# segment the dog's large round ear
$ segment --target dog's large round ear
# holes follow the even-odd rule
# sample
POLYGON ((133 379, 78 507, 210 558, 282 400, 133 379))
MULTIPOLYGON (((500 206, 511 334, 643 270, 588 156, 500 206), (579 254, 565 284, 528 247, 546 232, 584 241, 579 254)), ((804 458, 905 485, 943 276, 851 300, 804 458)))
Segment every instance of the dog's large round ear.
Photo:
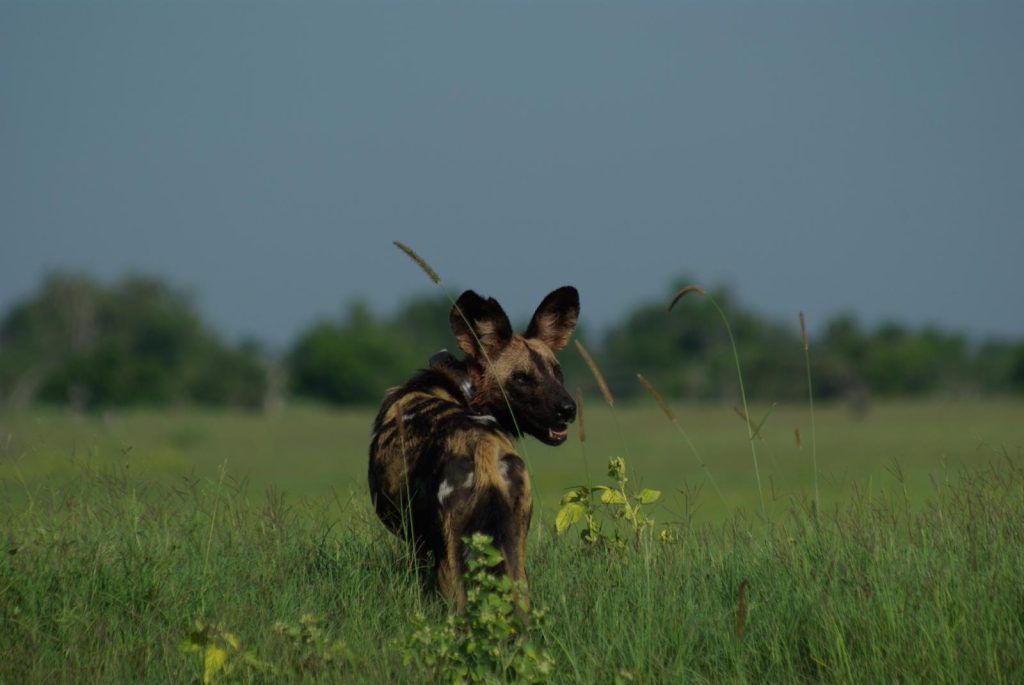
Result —
POLYGON ((526 338, 537 338, 546 344, 555 352, 561 351, 568 343, 577 323, 580 306, 578 291, 573 286, 563 286, 548 294, 536 310, 525 334, 526 338))
POLYGON ((492 298, 484 298, 471 290, 467 290, 459 298, 450 313, 450 325, 459 346, 466 354, 475 357, 481 356, 482 351, 492 356, 501 350, 511 339, 513 334, 511 325, 507 316, 497 301, 492 298))

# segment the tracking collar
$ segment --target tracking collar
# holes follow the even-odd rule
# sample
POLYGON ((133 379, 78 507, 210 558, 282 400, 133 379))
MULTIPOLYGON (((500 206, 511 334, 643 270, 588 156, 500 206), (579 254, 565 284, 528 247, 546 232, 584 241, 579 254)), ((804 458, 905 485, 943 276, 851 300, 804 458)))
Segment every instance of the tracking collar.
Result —
POLYGON ((430 368, 447 371, 457 376, 460 388, 462 391, 468 404, 472 405, 472 400, 474 388, 465 364, 459 360, 446 349, 443 349, 431 356, 429 363, 430 368))

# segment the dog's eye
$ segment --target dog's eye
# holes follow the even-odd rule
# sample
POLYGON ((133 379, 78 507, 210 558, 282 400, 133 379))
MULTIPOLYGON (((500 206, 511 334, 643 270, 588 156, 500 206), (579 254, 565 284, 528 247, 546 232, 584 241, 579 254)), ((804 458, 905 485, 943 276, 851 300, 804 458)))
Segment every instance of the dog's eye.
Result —
POLYGON ((517 372, 512 375, 512 379, 514 383, 526 385, 532 382, 532 377, 530 374, 523 372, 517 372))

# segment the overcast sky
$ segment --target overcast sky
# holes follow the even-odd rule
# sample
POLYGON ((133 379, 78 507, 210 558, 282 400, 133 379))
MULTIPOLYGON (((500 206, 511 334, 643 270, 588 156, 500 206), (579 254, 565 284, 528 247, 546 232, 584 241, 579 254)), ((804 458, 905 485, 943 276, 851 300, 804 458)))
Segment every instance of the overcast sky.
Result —
POLYGON ((193 292, 204 314, 231 338, 252 334, 280 346, 318 316, 337 316, 352 298, 365 298, 383 312, 432 286, 390 242, 397 237, 415 247, 453 287, 470 287, 498 298, 514 316, 525 317, 548 290, 568 282, 580 288, 584 318, 593 329, 604 326, 641 300, 665 296, 673 278, 687 272, 703 284, 729 283, 748 305, 791 322, 802 308, 814 324, 842 310, 872 322, 888 318, 968 330, 974 335, 1024 335, 1024 2, 765 2, 258 2, 0 2, 0 309, 31 292, 49 269, 77 269, 108 279, 130 272, 156 273, 193 292))

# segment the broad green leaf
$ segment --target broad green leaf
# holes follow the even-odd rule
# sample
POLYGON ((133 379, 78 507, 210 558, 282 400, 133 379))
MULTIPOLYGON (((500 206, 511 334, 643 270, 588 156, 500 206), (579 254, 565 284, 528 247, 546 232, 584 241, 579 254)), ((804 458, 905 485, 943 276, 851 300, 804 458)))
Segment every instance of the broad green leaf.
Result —
POLYGON ((581 501, 587 497, 589 493, 587 486, 577 486, 564 494, 560 503, 564 505, 573 502, 581 501))
POLYGON ((661 491, 651 489, 647 488, 643 488, 636 497, 641 504, 649 504, 654 502, 659 499, 661 495, 661 491))
POLYGON ((582 517, 586 510, 584 506, 577 502, 571 502, 564 505, 557 514, 555 525, 557 534, 561 534, 582 517))
POLYGON ((626 504, 626 497, 618 490, 608 489, 603 492, 601 496, 601 501, 606 504, 626 504))
POLYGON ((203 680, 205 685, 213 682, 217 672, 223 669, 228 656, 226 650, 214 645, 209 645, 206 650, 205 655, 204 671, 203 680))
POLYGON ((190 639, 186 639, 181 642, 179 646, 180 650, 184 652, 196 652, 201 651, 202 647, 194 642, 190 639))

